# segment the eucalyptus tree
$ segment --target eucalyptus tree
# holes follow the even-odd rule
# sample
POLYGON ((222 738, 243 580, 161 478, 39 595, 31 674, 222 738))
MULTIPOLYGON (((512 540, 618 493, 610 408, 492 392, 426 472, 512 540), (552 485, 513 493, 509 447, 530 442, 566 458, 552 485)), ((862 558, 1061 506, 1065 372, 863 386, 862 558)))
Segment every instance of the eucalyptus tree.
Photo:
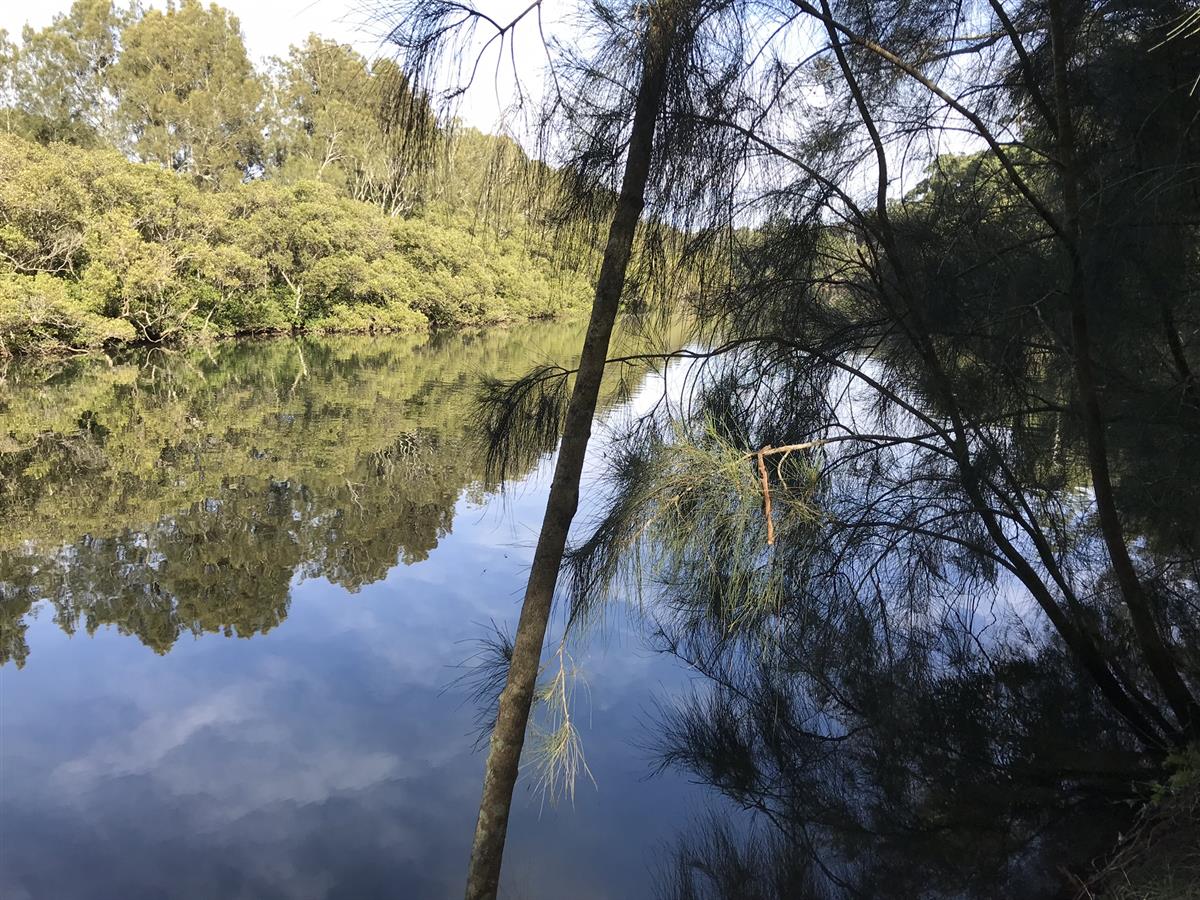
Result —
POLYGON ((276 165, 289 176, 341 182, 348 194, 352 195, 355 173, 375 147, 380 132, 377 115, 380 99, 373 90, 369 63, 351 47, 310 35, 302 45, 290 47, 287 57, 274 61, 275 121, 276 165))
MULTIPOLYGON (((427 146, 421 154, 389 118, 389 110, 400 104, 408 106, 405 119, 427 115, 408 92, 403 76, 389 59, 369 62, 350 47, 310 35, 303 45, 291 48, 287 59, 276 61, 275 94, 277 116, 275 150, 278 173, 289 179, 314 178, 334 184, 347 196, 377 205, 391 216, 411 214, 420 204, 428 188, 430 166, 423 160, 436 149, 427 146)), ((441 142, 437 128, 421 127, 423 137, 435 145, 441 142)))
POLYGON ((13 47, 11 65, 11 102, 22 120, 17 130, 43 142, 65 141, 75 143, 92 144, 110 137, 113 124, 114 100, 108 80, 120 50, 120 33, 135 17, 134 9, 108 0, 76 0, 67 12, 57 15, 43 29, 23 28, 19 47, 13 47))
POLYGON ((264 87, 249 58, 237 18, 218 5, 204 6, 197 0, 185 0, 164 10, 150 9, 120 32, 121 53, 108 79, 118 101, 117 112, 120 140, 142 161, 155 162, 192 176, 200 184, 213 187, 235 183, 253 173, 262 161, 264 87))
POLYGON ((0 29, 0 96, 4 99, 6 108, 11 101, 12 80, 18 53, 17 45, 11 40, 7 29, 0 29))

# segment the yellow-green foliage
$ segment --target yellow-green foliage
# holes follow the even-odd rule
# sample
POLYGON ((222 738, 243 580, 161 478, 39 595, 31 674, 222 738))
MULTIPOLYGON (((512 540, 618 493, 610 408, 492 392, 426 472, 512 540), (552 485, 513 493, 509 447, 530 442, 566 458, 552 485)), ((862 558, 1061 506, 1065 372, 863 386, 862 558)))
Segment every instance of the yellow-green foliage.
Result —
POLYGON ((80 350, 93 348, 109 342, 132 340, 136 336, 133 327, 126 321, 96 314, 79 301, 66 280, 39 273, 35 275, 0 275, 0 356, 12 353, 33 353, 52 352, 59 349, 80 350))
POLYGON ((379 206, 348 198, 328 183, 261 180, 214 191, 159 166, 131 163, 114 150, 38 145, 11 135, 0 135, 0 352, 4 354, 92 348, 111 342, 180 340, 193 336, 286 331, 418 331, 430 327, 474 326, 555 315, 587 303, 587 279, 533 253, 521 238, 493 236, 467 213, 405 219, 385 214, 379 206))
MULTIPOLYGON (((296 575, 326 578, 352 591, 383 577, 396 562, 423 560, 449 530, 462 494, 478 498, 495 486, 487 481, 472 389, 482 372, 513 378, 538 360, 570 361, 577 352, 584 323, 561 320, 532 327, 442 335, 351 335, 234 341, 176 351, 142 347, 116 354, 13 361, 0 374, 0 656, 21 665, 29 651, 24 637, 34 605, 43 600, 54 606, 54 621, 68 631, 111 624, 165 653, 182 634, 216 631, 250 635, 277 625, 288 612, 290 586, 296 575)), ((601 403, 620 399, 620 383, 606 383, 601 403)))
POLYGON ((42 29, 26 28, 15 43, 0 31, 0 294, 4 299, 0 355, 86 349, 119 341, 180 342, 195 336, 291 331, 420 331, 430 327, 476 326, 552 315, 586 303, 597 250, 590 243, 528 239, 544 216, 548 168, 531 161, 515 142, 469 130, 439 128, 393 61, 369 61, 351 47, 312 36, 260 71, 253 68, 237 18, 215 4, 184 0, 163 10, 96 0, 78 0, 42 29))

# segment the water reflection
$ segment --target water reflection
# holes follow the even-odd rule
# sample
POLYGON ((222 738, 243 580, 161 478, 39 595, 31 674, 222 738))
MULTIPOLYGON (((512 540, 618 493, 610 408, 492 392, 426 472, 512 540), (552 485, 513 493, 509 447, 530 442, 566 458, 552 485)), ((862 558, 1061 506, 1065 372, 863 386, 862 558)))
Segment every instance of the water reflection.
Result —
MULTIPOLYGON (((115 363, 85 358, 60 368, 9 371, 0 410, 0 629, 3 736, 0 746, 0 892, 5 898, 184 897, 370 898, 458 896, 483 762, 472 750, 472 711, 443 691, 485 621, 515 617, 546 471, 532 471, 502 505, 493 501, 470 443, 470 384, 479 372, 514 374, 535 362, 569 357, 576 327, 548 324, 516 334, 446 339, 426 345, 395 337, 221 345, 208 353, 152 354, 115 363)), ((518 804, 505 870, 508 897, 645 896, 650 854, 685 817, 687 791, 672 777, 645 781, 646 755, 631 745, 650 689, 678 690, 680 672, 637 647, 616 624, 613 643, 586 658, 592 698, 585 739, 600 791, 580 791, 575 809, 539 810, 535 800, 518 804)))
POLYGON ((159 652, 168 652, 183 633, 221 632, 245 637, 270 630, 286 617, 292 576, 321 577, 352 592, 381 579, 398 560, 408 564, 424 561, 451 527, 455 503, 463 489, 484 496, 481 459, 472 447, 470 381, 480 373, 514 375, 540 356, 568 357, 578 326, 547 325, 533 342, 515 335, 443 339, 420 347, 411 339, 387 338, 224 345, 211 354, 147 354, 116 366, 91 358, 62 370, 13 372, 3 412, 6 449, 0 456, 0 506, 7 525, 0 543, 0 588, 4 596, 3 659, 22 664, 29 653, 21 623, 35 601, 49 600, 59 626, 70 632, 113 624, 159 652))

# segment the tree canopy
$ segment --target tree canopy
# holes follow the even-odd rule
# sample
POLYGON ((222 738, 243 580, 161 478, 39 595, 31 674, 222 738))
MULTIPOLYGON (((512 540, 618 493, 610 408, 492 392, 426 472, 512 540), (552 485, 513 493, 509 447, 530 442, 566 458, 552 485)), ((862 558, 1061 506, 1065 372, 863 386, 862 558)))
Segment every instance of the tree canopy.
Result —
MULTIPOLYGON (((640 595, 656 618, 663 647, 709 677, 709 688, 667 709, 663 756, 758 813, 782 848, 761 878, 762 896, 1004 895, 1053 892, 1064 865, 1079 879, 1119 825, 1092 819, 1101 834, 1057 826, 1070 811, 1109 809, 1200 737, 1200 633, 1197 629, 1196 455, 1197 251, 1197 42, 1177 32, 1191 14, 1183 4, 1027 3, 665 2, 592 4, 582 11, 592 39, 584 46, 549 41, 551 99, 541 133, 582 206, 597 187, 612 189, 630 158, 643 56, 655 15, 680 15, 685 46, 667 70, 648 182, 645 231, 682 234, 683 253, 639 261, 697 327, 690 344, 669 355, 683 384, 633 423, 610 455, 610 494, 570 553, 570 629, 583 628, 612 593, 640 595)), ((458 52, 461 72, 474 71, 454 22, 493 31, 499 45, 534 16, 500 23, 455 4, 415 1, 396 40, 414 76, 445 77, 426 61, 458 52)), ((539 371, 489 394, 497 456, 545 431, 562 401, 552 382, 571 373, 539 371)), ((737 875, 697 866, 675 879, 679 897, 720 896, 737 875)), ((727 853, 731 866, 760 855, 727 853)))
POLYGON ((252 66, 235 16, 215 4, 206 7, 198 0, 186 0, 163 10, 150 8, 120 31, 120 53, 107 80, 117 100, 118 142, 127 143, 138 160, 157 163, 215 186, 243 179, 262 163, 264 120, 264 84, 252 66))
POLYGON ((27 27, 18 43, 0 39, 0 83, 4 130, 0 137, 0 355, 88 350, 128 341, 159 342, 250 332, 410 330, 494 323, 556 315, 580 307, 596 252, 569 241, 550 241, 543 227, 544 205, 520 184, 543 170, 510 141, 452 127, 438 129, 394 63, 370 63, 351 48, 313 36, 260 73, 251 65, 237 19, 220 7, 189 0, 157 10, 81 0, 39 32, 27 27), (489 191, 489 166, 505 166, 515 176, 502 204, 489 191))

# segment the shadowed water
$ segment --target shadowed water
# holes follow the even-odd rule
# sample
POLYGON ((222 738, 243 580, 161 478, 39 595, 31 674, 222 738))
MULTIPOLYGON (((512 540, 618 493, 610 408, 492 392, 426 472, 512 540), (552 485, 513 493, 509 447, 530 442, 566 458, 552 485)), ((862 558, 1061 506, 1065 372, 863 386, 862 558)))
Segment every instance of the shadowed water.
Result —
MULTIPOLYGON (((366 337, 237 343, 182 353, 145 352, 113 363, 102 357, 9 369, 0 389, 0 895, 9 898, 309 898, 452 897, 460 894, 484 762, 474 749, 474 713, 454 679, 490 620, 514 622, 548 481, 544 462, 499 496, 472 444, 471 390, 480 375, 516 375, 535 363, 569 360, 581 336, 577 325, 550 324, 483 336, 418 339, 366 337)), ((580 657, 589 689, 577 714, 596 787, 582 783, 573 806, 543 806, 528 775, 519 791, 507 853, 504 897, 644 897, 663 846, 703 798, 674 775, 651 777, 644 713, 653 697, 685 688, 684 672, 644 649, 634 627, 617 617, 580 657)))

